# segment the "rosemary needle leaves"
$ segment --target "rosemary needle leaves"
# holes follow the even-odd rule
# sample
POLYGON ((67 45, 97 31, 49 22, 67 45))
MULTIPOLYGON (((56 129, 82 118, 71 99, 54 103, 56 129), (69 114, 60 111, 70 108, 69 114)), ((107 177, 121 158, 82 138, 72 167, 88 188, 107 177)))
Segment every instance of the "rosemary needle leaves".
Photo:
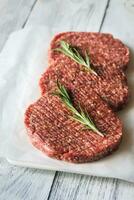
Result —
POLYGON ((71 59, 85 67, 86 67, 86 69, 92 73, 93 73, 96 75, 98 74, 91 68, 90 63, 90 59, 88 54, 87 53, 86 51, 85 54, 85 58, 83 58, 77 50, 77 49, 73 47, 66 42, 62 40, 60 42, 60 46, 62 47, 58 48, 54 49, 54 50, 58 51, 71 58, 71 59))
POLYGON ((81 123, 85 126, 86 129, 89 129, 95 132, 101 136, 104 137, 104 133, 103 135, 96 127, 94 123, 90 117, 89 117, 88 113, 83 111, 80 105, 79 104, 80 112, 75 109, 72 103, 72 101, 65 87, 57 80, 57 84, 58 90, 52 94, 55 95, 56 95, 60 97, 61 99, 65 104, 68 108, 73 114, 72 118, 77 121, 81 123))

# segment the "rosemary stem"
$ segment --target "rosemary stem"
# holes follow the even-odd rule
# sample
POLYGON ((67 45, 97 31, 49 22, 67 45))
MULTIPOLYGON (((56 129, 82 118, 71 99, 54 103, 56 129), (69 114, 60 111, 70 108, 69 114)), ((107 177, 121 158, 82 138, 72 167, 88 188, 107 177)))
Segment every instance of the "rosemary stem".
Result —
POLYGON ((77 63, 84 66, 87 70, 96 75, 98 74, 91 68, 90 63, 90 59, 88 54, 87 53, 86 51, 85 53, 85 57, 81 56, 79 52, 73 47, 66 42, 64 41, 60 41, 60 46, 62 47, 54 49, 56 51, 58 51, 69 57, 77 63))
POLYGON ((64 103, 65 103, 68 108, 73 114, 73 116, 71 116, 71 118, 79 122, 84 125, 87 129, 89 129, 93 131, 99 135, 103 137, 104 137, 104 134, 99 131, 96 127, 92 120, 88 114, 88 113, 83 111, 80 105, 79 104, 80 112, 73 106, 72 101, 65 87, 57 80, 57 83, 58 91, 52 94, 59 96, 64 103))

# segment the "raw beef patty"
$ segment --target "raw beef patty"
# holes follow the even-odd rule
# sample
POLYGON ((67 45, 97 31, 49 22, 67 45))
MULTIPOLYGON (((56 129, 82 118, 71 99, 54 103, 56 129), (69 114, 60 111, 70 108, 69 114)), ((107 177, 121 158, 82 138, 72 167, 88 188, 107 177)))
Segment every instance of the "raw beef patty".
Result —
POLYGON ((78 122, 71 118, 72 114, 58 96, 54 96, 47 93, 43 96, 35 103, 29 106, 25 114, 25 124, 28 130, 28 134, 33 145, 40 150, 49 156, 58 159, 62 160, 76 163, 80 163, 92 161, 97 160, 109 154, 116 149, 117 149, 120 143, 122 135, 122 125, 119 119, 101 98, 97 94, 90 90, 87 96, 84 92, 78 94, 76 90, 76 94, 78 100, 82 99, 81 100, 83 109, 87 108, 87 111, 99 130, 103 133, 105 133, 105 137, 103 137, 90 130, 85 128, 80 122, 78 122))

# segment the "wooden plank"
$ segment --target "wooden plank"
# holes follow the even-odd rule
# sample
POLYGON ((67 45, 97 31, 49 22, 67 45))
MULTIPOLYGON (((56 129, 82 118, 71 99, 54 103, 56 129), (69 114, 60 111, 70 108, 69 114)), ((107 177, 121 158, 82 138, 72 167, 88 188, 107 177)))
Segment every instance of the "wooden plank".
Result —
POLYGON ((74 30, 77 31, 98 31, 101 25, 105 11, 106 5, 107 7, 108 0, 100 0, 102 1, 94 0, 86 0, 82 1, 70 0, 65 0, 63 1, 59 0, 55 0, 45 1, 41 0, 39 1, 38 1, 32 13, 31 14, 29 19, 27 25, 43 25, 48 26, 51 31, 54 32, 74 30))
POLYGON ((59 173, 61 174, 58 174, 55 180, 55 184, 53 186, 52 192, 51 192, 49 200, 62 200, 62 199, 66 200, 70 199, 73 200, 89 200, 87 199, 94 200, 111 200, 115 199, 113 198, 115 194, 114 193, 116 186, 117 182, 115 179, 101 178, 94 177, 81 175, 71 174, 63 173, 59 173))
POLYGON ((133 183, 129 183, 124 181, 119 181, 119 180, 117 181, 116 190, 114 192, 115 196, 114 194, 116 200, 133 200, 134 198, 134 185, 133 183))
POLYGON ((7 0, 0 0, 0 50, 1 50, 4 44, 7 39, 9 34, 13 31, 21 28, 25 23, 31 12, 34 5, 37 0, 27 0, 29 1, 21 0, 11 0, 13 1, 7 0))
MULTIPOLYGON (((80 199, 87 200, 89 199, 92 200, 134 200, 134 184, 119 180, 115 179, 102 178, 69 174, 65 173, 57 173, 49 198, 49 200, 60 200, 64 199, 65 200, 69 199, 82 200, 80 199)), ((134 46, 134 25, 133 27, 134 19, 134 8, 131 1, 111 0, 109 3, 105 17, 101 29, 102 32, 111 32, 117 37, 121 38, 131 49, 131 57, 134 57, 134 50, 133 52, 134 46)), ((134 76, 134 72, 131 74, 128 72, 130 79, 134 76)), ((134 60, 130 63, 130 67, 134 66, 134 60)), ((133 103, 129 106, 132 108, 134 104, 133 103)), ((134 101, 134 97, 130 97, 133 99, 132 102, 134 101)), ((126 170, 128 169, 123 169, 126 170)))
MULTIPOLYGON (((50 29, 53 24, 55 28, 57 26, 61 17, 62 9, 64 12, 67 4, 68 6, 68 10, 72 9, 68 19, 68 13, 66 10, 65 19, 61 22, 60 27, 66 28, 63 25, 69 21, 70 22, 67 27, 70 27, 71 30, 73 26, 81 27, 83 30, 83 24, 85 29, 94 27, 92 21, 93 20, 96 24, 95 31, 99 27, 102 21, 103 15, 106 5, 107 1, 103 0, 103 2, 100 6, 100 12, 96 2, 85 0, 84 4, 72 1, 67 1, 61 4, 61 1, 38 1, 29 20, 28 21, 28 17, 30 16, 33 5, 31 5, 29 14, 27 16, 26 12, 28 8, 26 4, 21 0, 18 5, 16 0, 13 4, 8 3, 8 8, 6 3, 2 3, 0 9, 3 10, 2 17, 4 17, 4 21, 0 20, 0 27, 4 31, 0 34, 1 42, 0 47, 2 47, 6 39, 10 32, 26 25, 31 25, 40 24, 49 25, 50 29), (71 22, 72 16, 76 18, 78 13, 79 14, 76 23, 79 23, 75 25, 75 21, 71 22), (83 13, 79 13, 79 12, 81 7, 83 13), (55 24, 55 18, 57 15, 56 22, 55 24), (51 11, 55 8, 55 12, 51 11), (57 13, 57 8, 60 10, 57 13), (89 18, 93 19, 91 21, 90 22, 89 18), (50 16, 50 13, 54 15, 50 16), (86 25, 84 23, 86 20, 86 25)), ((26 198, 33 199, 47 199, 54 178, 55 172, 47 172, 45 171, 28 169, 11 166, 4 160, 0 159, 0 171, 1 175, 0 178, 1 182, 0 187, 0 198, 8 200, 9 199, 28 199, 26 198)))
POLYGON ((116 199, 117 200, 133 200, 134 198, 134 184, 123 181, 120 181, 116 179, 102 178, 80 175, 64 173, 58 173, 55 179, 49 198, 49 200, 63 200, 61 199, 68 200, 68 199, 73 200, 112 200, 116 199))
MULTIPOLYGON (((131 83, 129 83, 130 90, 130 93, 133 89, 134 83, 134 78, 133 80, 134 74, 134 1, 132 0, 128 1, 128 0, 121 1, 123 0, 111 0, 109 6, 106 18, 105 18, 101 31, 104 32, 111 32, 114 36, 119 38, 123 41, 130 47, 131 53, 131 60, 128 71, 128 83, 131 79, 131 83)), ((116 194, 116 199, 119 200, 133 200, 134 198, 134 184, 127 183, 122 181, 117 181, 117 187, 115 192, 116 194)), ((132 94, 131 96, 130 102, 128 105, 128 109, 133 110, 134 108, 134 97, 132 94)), ((122 110, 122 114, 125 115, 124 126, 126 121, 128 117, 126 112, 126 114, 125 114, 122 110)), ((124 170, 128 170, 125 167, 125 162, 124 165, 124 170)), ((126 136, 129 137, 129 136, 130 135, 126 136)))
POLYGON ((10 199, 17 200, 22 200, 27 199, 32 200, 37 199, 42 200, 47 199, 51 186, 54 175, 54 173, 49 171, 50 172, 42 171, 44 170, 30 169, 17 167, 10 165, 4 160, 3 159, 2 164, 0 167, 0 199, 3 200, 12 200, 10 199))
MULTIPOLYGON (((7 163, 7 161, 1 158, 0 161, 0 199, 3 200, 8 200, 13 199, 17 200, 24 199, 39 199, 43 200, 47 198, 49 194, 55 173, 54 172, 37 170, 17 167, 11 165, 7 163)), ((27 1, 23 0, 11 0, 13 1, 7 0, 0 0, 0 50, 1 50, 9 35, 12 31, 19 29, 22 27, 24 27, 29 17, 36 2, 36 0, 31 0, 27 1)))

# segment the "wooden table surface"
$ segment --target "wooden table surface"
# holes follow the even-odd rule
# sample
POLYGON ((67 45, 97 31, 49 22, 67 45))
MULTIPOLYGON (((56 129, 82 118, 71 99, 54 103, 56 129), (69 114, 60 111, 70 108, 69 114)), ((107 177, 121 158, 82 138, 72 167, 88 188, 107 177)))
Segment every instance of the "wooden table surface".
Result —
MULTIPOLYGON (((133 50, 134 48, 134 0, 0 0, 0 48, 2 49, 10 33, 23 27, 30 25, 46 25, 59 30, 65 28, 65 30, 72 30, 95 31, 110 32, 121 39, 133 50)), ((115 179, 102 178, 59 172, 54 172, 42 170, 23 168, 10 165, 4 158, 0 158, 0 200, 67 200, 134 200, 134 184, 115 179)), ((125 169, 125 162, 123 168, 125 169)))

